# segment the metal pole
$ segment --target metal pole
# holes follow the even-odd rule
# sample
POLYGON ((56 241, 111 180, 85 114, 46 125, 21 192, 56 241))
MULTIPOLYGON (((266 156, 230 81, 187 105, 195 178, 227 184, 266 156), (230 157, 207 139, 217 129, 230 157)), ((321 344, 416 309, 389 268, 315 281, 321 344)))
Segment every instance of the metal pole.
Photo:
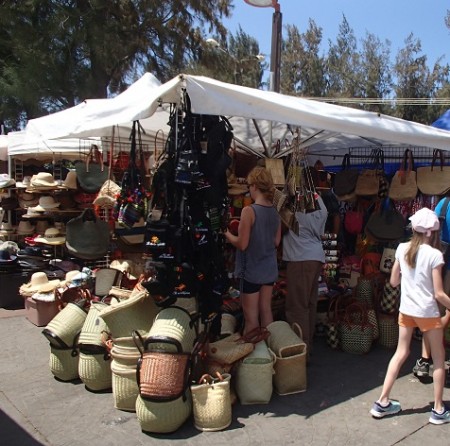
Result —
POLYGON ((279 8, 279 4, 277 4, 278 7, 273 14, 272 21, 271 55, 270 70, 270 81, 271 91, 280 92, 280 80, 281 58, 282 29, 282 14, 279 8))

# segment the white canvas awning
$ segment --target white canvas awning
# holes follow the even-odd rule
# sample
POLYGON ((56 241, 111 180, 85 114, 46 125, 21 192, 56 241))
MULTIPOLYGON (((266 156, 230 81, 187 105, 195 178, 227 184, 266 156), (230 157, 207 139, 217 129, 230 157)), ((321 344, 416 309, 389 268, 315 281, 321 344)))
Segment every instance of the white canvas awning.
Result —
MULTIPOLYGON (((46 139, 63 138, 81 138, 111 135, 111 127, 119 125, 130 126, 134 120, 144 120, 146 132, 154 134, 163 127, 167 130, 168 113, 163 104, 180 104, 183 100, 183 91, 188 92, 192 111, 199 114, 222 115, 230 117, 235 129, 235 136, 244 143, 255 144, 254 148, 261 152, 262 145, 254 128, 246 120, 267 121, 262 126, 266 135, 269 131, 273 135, 273 128, 278 126, 277 135, 289 135, 288 125, 301 128, 302 146, 315 150, 315 144, 323 150, 336 150, 336 142, 348 139, 358 145, 369 143, 375 146, 384 143, 450 150, 450 132, 432 127, 372 112, 363 111, 347 107, 230 84, 202 76, 180 75, 162 85, 149 72, 127 90, 113 99, 88 100, 73 108, 41 118, 30 120, 26 128, 27 134, 46 139)), ((277 156, 282 156, 287 153, 282 144, 282 150, 277 156)))

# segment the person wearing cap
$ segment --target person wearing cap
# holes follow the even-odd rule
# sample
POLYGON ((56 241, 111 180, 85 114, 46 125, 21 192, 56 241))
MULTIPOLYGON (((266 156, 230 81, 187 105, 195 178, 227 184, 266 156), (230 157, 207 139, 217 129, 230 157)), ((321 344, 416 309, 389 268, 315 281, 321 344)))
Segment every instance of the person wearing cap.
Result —
POLYGON ((380 418, 400 412, 401 408, 400 402, 389 399, 391 391, 402 366, 409 356, 411 339, 415 328, 419 328, 429 343, 434 366, 433 378, 434 384, 434 405, 429 418, 430 423, 438 425, 450 422, 450 410, 443 404, 443 393, 445 381, 445 351, 443 343, 443 332, 439 304, 450 310, 450 297, 443 291, 442 270, 444 259, 440 247, 439 220, 436 214, 428 208, 422 208, 410 218, 413 234, 410 242, 400 243, 395 254, 395 259, 390 278, 390 284, 394 287, 401 285, 401 292, 398 322, 399 326, 399 334, 397 348, 389 363, 381 394, 378 400, 374 403, 370 413, 374 418, 380 418))
POLYGON ((252 199, 254 203, 243 208, 238 229, 238 234, 234 235, 228 229, 224 234, 227 240, 236 248, 235 277, 240 278, 241 298, 241 303, 244 315, 244 326, 243 335, 259 327, 267 327, 273 320, 271 303, 273 286, 278 277, 277 248, 281 240, 281 223, 280 218, 272 203, 274 191, 273 179, 269 171, 262 167, 256 167, 248 174, 247 181, 252 199))

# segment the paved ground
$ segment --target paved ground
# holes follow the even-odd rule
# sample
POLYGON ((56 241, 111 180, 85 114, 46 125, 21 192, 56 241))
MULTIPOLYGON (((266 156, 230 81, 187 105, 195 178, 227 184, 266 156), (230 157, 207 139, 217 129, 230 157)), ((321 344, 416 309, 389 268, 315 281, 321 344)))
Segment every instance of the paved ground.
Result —
MULTIPOLYGON (((378 396, 387 364, 392 352, 377 346, 366 356, 351 355, 329 349, 322 337, 316 340, 314 354, 308 367, 308 390, 304 393, 288 396, 274 395, 268 405, 233 405, 233 423, 225 431, 204 433, 197 431, 190 419, 175 433, 168 435, 151 435, 142 433, 135 414, 114 409, 112 393, 93 393, 86 390, 82 382, 64 383, 54 379, 48 367, 49 347, 39 327, 32 325, 24 316, 24 310, 9 311, 0 309, 0 337, 2 341, 0 369, 0 445, 5 446, 93 446, 183 445, 285 445, 289 444, 314 445, 378 445, 421 445, 431 441, 435 444, 449 445, 450 441, 450 425, 436 426, 428 423, 433 384, 419 382, 410 372, 420 347, 419 341, 413 341, 412 354, 394 388, 392 397, 401 401, 403 410, 398 416, 377 420, 371 418, 368 413, 372 403, 378 396)), ((450 402, 450 389, 445 390, 445 399, 450 402)))

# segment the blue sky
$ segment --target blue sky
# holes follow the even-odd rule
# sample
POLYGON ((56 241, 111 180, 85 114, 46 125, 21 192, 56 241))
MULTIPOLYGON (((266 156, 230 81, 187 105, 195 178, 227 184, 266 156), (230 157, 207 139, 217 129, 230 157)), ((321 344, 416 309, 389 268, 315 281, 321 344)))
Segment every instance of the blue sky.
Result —
MULTIPOLYGON (((450 30, 445 26, 444 19, 450 4, 449 0, 376 0, 317 0, 313 2, 304 0, 278 0, 282 15, 283 27, 288 24, 296 26, 302 34, 308 27, 309 17, 323 30, 324 51, 328 49, 328 39, 335 41, 344 14, 358 41, 358 47, 362 48, 359 39, 366 37, 366 31, 374 34, 382 40, 391 40, 391 57, 394 58, 400 48, 404 47, 404 41, 411 32, 421 41, 423 54, 427 56, 428 64, 431 68, 440 56, 444 56, 443 62, 450 63, 450 30)), ((273 7, 261 8, 252 6, 241 0, 234 0, 235 9, 231 20, 226 20, 225 25, 234 34, 240 25, 245 32, 258 40, 260 47, 260 52, 269 56, 271 46, 271 34, 273 7)), ((283 37, 286 38, 286 32, 283 28, 283 37)), ((269 57, 265 61, 269 62, 269 57)))

